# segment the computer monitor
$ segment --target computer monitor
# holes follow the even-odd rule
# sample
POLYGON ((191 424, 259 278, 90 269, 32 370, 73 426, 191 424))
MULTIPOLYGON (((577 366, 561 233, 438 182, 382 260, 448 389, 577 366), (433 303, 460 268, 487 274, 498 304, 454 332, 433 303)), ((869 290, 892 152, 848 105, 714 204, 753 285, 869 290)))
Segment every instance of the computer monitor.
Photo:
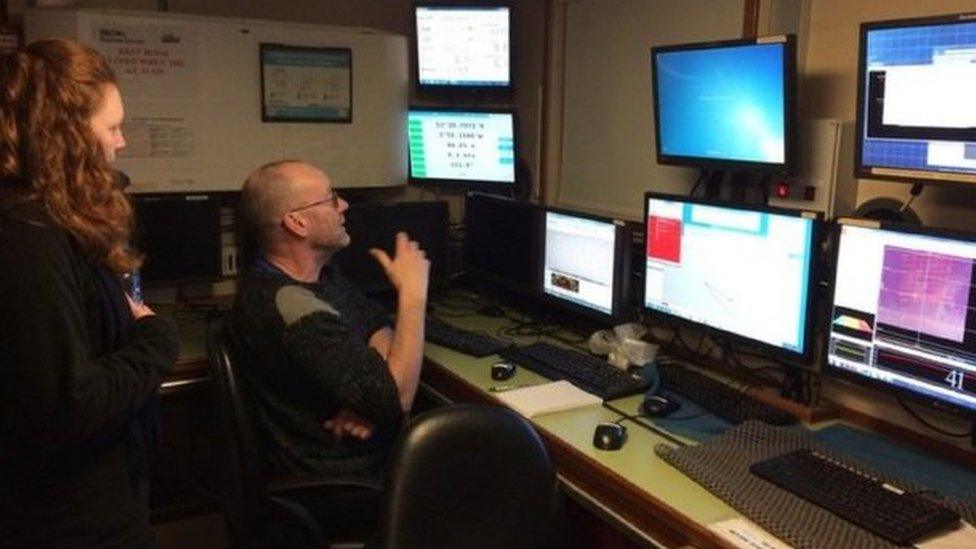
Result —
POLYGON ((765 352, 800 363, 808 363, 812 353, 812 297, 820 219, 817 214, 769 207, 735 205, 648 192, 645 196, 646 260, 643 302, 648 312, 756 346, 765 352))
POLYGON ((544 213, 542 245, 541 290, 547 301, 571 308, 577 311, 600 319, 619 318, 625 313, 625 301, 629 287, 627 280, 628 239, 623 221, 564 210, 549 208, 544 213))
POLYGON ((976 184, 976 40, 976 13, 918 19, 863 23, 860 28, 855 176, 921 182, 976 184))
POLYGON ((469 192, 465 199, 464 261, 465 271, 474 277, 519 294, 532 295, 538 293, 538 273, 540 210, 536 204, 484 193, 469 192))
POLYGON ((448 212, 447 203, 443 201, 425 201, 421 202, 365 202, 351 205, 345 212, 345 227, 350 237, 350 244, 335 255, 335 260, 341 271, 363 291, 369 293, 382 293, 393 289, 383 269, 369 252, 370 248, 381 248, 394 257, 395 235, 402 230, 424 250, 431 263, 430 282, 434 287, 446 278, 448 269, 446 257, 448 230, 448 212))
POLYGON ((825 371, 916 399, 976 415, 976 236, 860 220, 841 219, 839 225, 825 371))
POLYGON ((473 88, 510 90, 512 86, 511 56, 511 7, 493 3, 463 2, 443 3, 422 3, 415 5, 415 54, 418 87, 422 90, 473 88))
POLYGON ((651 49, 657 162, 661 164, 681 165, 710 169, 732 169, 774 172, 788 172, 792 169, 795 72, 795 41, 792 35, 718 42, 657 47, 651 49))
POLYGON ((412 108, 408 114, 408 131, 410 178, 412 184, 427 185, 431 184, 498 191, 508 194, 514 192, 516 180, 515 114, 510 110, 466 109, 440 109, 412 108))
POLYGON ((216 280, 222 276, 221 201, 217 196, 204 193, 187 194, 131 194, 135 217, 134 243, 136 248, 147 257, 140 271, 143 283, 149 286, 162 286, 187 282, 216 280))

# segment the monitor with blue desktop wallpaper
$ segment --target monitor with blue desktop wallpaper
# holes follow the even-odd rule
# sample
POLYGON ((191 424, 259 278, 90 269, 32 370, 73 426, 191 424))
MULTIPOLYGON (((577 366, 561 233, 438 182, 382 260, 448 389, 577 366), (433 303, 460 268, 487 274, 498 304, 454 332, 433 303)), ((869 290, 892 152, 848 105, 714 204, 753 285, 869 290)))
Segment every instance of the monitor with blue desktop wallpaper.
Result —
POLYGON ((938 403, 976 415, 976 235, 903 227, 859 220, 840 220, 826 362, 829 371, 924 401, 938 403))
POLYGON ((712 169, 735 169, 788 172, 792 164, 792 131, 794 112, 793 101, 795 70, 795 48, 793 35, 709 43, 656 47, 651 49, 657 161, 661 164, 683 165, 712 169))
POLYGON ((618 317, 623 313, 625 299, 629 288, 625 278, 629 271, 626 265, 627 254, 625 228, 623 223, 613 219, 574 212, 549 208, 544 212, 542 250, 541 284, 542 292, 550 302, 569 307, 589 315, 603 318, 618 317))
POLYGON ((765 207, 734 205, 648 192, 645 196, 646 232, 644 306, 647 311, 754 345, 771 353, 801 362, 809 362, 812 350, 812 311, 819 217, 813 213, 765 207))
POLYGON ((971 184, 976 184, 976 44, 976 13, 941 17, 867 23, 861 25, 860 42, 855 170, 858 177, 971 184))
POLYGON ((508 90, 512 87, 511 54, 511 8, 505 5, 473 2, 434 3, 415 4, 415 56, 417 71, 417 83, 421 89, 444 89, 475 88, 508 90))
POLYGON ((408 114, 408 130, 410 181, 414 184, 434 184, 502 191, 506 193, 514 193, 516 178, 515 114, 509 110, 412 108, 408 114))

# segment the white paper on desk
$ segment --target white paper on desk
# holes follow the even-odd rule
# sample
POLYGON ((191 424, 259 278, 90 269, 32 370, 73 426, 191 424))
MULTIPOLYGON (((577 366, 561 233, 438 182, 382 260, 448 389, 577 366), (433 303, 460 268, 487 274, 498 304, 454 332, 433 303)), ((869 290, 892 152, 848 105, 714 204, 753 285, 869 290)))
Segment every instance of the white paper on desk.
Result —
POLYGON ((759 526, 745 518, 736 518, 710 524, 708 528, 725 540, 737 547, 749 549, 790 549, 791 546, 784 543, 767 532, 759 526))
POLYGON ((527 418, 558 412, 601 403, 601 398, 586 392, 567 381, 561 380, 503 392, 495 394, 498 399, 527 418))
POLYGON ((962 520, 961 524, 955 529, 916 545, 920 549, 956 549, 965 547, 969 548, 976 547, 976 528, 962 520))

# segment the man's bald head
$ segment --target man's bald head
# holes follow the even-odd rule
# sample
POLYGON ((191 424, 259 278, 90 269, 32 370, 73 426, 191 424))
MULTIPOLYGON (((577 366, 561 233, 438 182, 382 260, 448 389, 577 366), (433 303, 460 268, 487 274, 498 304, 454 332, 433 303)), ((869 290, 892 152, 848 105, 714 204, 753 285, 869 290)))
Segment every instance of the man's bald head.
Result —
POLYGON ((284 215, 291 210, 307 203, 309 196, 314 196, 317 178, 327 177, 319 170, 310 164, 297 160, 282 160, 263 165, 250 174, 245 181, 241 193, 241 221, 248 237, 263 250, 267 248, 284 215))

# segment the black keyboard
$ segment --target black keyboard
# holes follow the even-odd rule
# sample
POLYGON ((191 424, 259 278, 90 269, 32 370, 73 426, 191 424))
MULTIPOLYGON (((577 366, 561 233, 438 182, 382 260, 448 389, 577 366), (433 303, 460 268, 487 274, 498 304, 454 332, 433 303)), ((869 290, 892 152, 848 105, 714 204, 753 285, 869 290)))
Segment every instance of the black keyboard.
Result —
POLYGON ((482 333, 465 330, 446 323, 436 318, 427 317, 425 324, 425 340, 467 354, 477 357, 481 357, 494 354, 510 345, 510 344, 482 333))
POLYGON ((567 380, 580 388, 605 400, 609 400, 645 391, 648 385, 643 379, 637 378, 595 356, 559 347, 543 342, 537 342, 526 346, 509 348, 499 353, 504 358, 529 369, 551 380, 567 380))
POLYGON ((714 378, 675 363, 666 362, 657 364, 663 387, 690 399, 716 415, 733 423, 738 423, 748 420, 757 420, 774 425, 789 425, 797 423, 797 419, 792 415, 755 399, 736 389, 714 378))
POLYGON ((916 495, 904 493, 862 472, 855 470, 813 450, 805 449, 795 451, 754 464, 749 468, 754 474, 855 524, 898 545, 910 545, 925 535, 957 523, 960 516, 953 511, 916 495))

